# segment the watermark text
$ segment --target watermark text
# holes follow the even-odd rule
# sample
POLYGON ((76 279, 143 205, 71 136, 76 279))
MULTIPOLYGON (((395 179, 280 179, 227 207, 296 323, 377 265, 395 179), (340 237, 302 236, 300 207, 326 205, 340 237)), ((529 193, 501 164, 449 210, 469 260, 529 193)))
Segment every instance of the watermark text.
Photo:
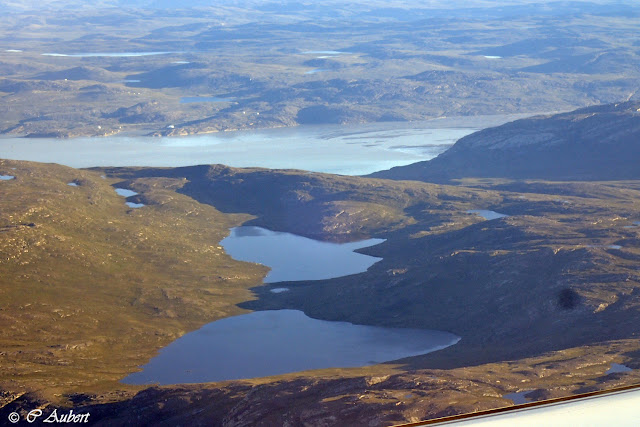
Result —
MULTIPOLYGON (((67 424, 72 423, 88 423, 89 421, 90 413, 76 413, 72 410, 66 413, 58 412, 58 409, 56 408, 44 418, 41 418, 45 415, 42 409, 36 409, 31 411, 26 415, 25 420, 28 423, 33 423, 39 420, 40 422, 45 423, 67 424)), ((21 420, 19 413, 13 411, 8 418, 11 423, 16 424, 21 420)))

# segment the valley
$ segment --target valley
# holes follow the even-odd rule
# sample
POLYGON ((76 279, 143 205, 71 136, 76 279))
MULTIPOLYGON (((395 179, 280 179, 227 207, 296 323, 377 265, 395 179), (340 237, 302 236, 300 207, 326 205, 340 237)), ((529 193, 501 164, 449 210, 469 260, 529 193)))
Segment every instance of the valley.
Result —
POLYGON ((265 0, 188 0, 10 1, 0 0, 0 263, 0 421, 24 421, 32 409, 80 414, 94 425, 383 426, 411 423, 638 384, 640 377, 640 190, 639 5, 627 0, 556 2, 504 0, 302 2, 265 0))

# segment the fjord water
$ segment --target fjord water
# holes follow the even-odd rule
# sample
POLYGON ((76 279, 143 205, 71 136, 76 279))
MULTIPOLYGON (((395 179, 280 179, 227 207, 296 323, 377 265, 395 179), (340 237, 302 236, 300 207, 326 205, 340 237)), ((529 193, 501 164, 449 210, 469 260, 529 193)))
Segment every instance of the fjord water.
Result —
MULTIPOLYGON (((460 338, 448 332, 415 329, 387 328, 313 319, 296 310, 277 310, 256 312, 215 321, 178 339, 165 348, 140 371, 125 378, 124 383, 137 384, 158 383, 163 384, 188 383, 259 377, 313 369, 364 366, 427 353, 455 344, 460 338)), ((275 232, 257 227, 238 227, 231 230, 231 235, 221 242, 227 252, 236 259, 261 263, 273 268, 264 282, 311 280, 335 277, 362 272, 381 259, 355 253, 353 250, 381 243, 381 238, 343 244, 321 242, 288 233, 275 232)), ((275 288, 282 292, 289 288, 275 288)))
POLYGON ((157 138, 141 136, 86 137, 65 139, 49 138, 0 138, 0 158, 56 163, 78 168, 104 166, 140 166, 173 167, 207 164, 223 164, 235 167, 248 167, 287 168, 350 175, 359 175, 430 159, 444 151, 460 138, 479 129, 504 123, 517 116, 484 116, 401 123, 395 122, 354 125, 307 125, 285 128, 223 132, 194 136, 157 138))
POLYGON ((300 311, 295 310, 256 311, 249 314, 227 318, 208 324, 199 330, 183 336, 166 347, 139 372, 130 375, 122 381, 128 384, 147 384, 152 383, 167 384, 207 382, 260 377, 312 369, 364 366, 427 353, 455 344, 460 338, 447 332, 413 329, 387 328, 357 325, 345 322, 324 321, 310 318, 300 311))

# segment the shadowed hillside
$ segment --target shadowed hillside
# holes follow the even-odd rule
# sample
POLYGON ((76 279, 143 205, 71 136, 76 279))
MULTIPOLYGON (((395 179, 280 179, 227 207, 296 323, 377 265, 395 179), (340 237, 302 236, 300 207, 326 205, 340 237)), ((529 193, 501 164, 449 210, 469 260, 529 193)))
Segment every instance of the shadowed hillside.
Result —
POLYGON ((640 102, 627 102, 582 109, 567 113, 550 116, 539 116, 515 121, 498 127, 486 129, 460 139, 454 146, 434 159, 371 174, 372 177, 433 182, 445 182, 466 177, 491 178, 566 180, 619 180, 640 178, 640 168, 637 163, 640 158, 640 102))

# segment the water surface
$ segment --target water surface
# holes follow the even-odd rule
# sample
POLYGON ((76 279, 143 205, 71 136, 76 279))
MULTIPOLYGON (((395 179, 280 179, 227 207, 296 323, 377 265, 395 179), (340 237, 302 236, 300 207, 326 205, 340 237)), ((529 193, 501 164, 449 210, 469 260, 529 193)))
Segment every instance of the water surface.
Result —
POLYGON ((44 56, 82 58, 87 57, 135 57, 148 56, 169 54, 174 52, 166 52, 162 51, 160 52, 115 52, 111 53, 107 52, 91 53, 78 53, 74 54, 54 53, 46 53, 40 54, 44 56))
POLYGON ((501 218, 506 217, 508 217, 508 215, 489 210, 468 210, 467 213, 471 213, 476 214, 480 216, 486 220, 492 220, 501 218))
MULTIPOLYGON (((117 194, 126 198, 134 196, 140 194, 136 192, 128 189, 119 188, 115 188, 115 191, 117 194)), ((133 208, 135 209, 140 208, 145 206, 145 204, 126 201, 125 203, 128 207, 133 208)))
POLYGON ((198 103, 202 102, 209 103, 215 103, 230 102, 234 101, 234 98, 211 97, 183 97, 180 99, 180 103, 198 103))
POLYGON ((274 129, 238 131, 183 137, 167 137, 121 136, 72 138, 68 139, 0 137, 0 158, 56 163, 78 168, 101 166, 132 166, 175 167, 219 163, 237 167, 262 167, 278 169, 287 168, 350 175, 359 175, 431 159, 444 151, 458 139, 481 128, 504 123, 517 116, 487 116, 433 120, 425 122, 397 122, 356 125, 313 125, 274 129))
POLYGON ((305 72, 305 74, 314 74, 322 72, 325 72, 329 70, 323 69, 313 69, 315 70, 310 70, 305 72))
POLYGON ((384 239, 370 239, 357 242, 343 243, 322 242, 286 232, 275 232, 260 227, 244 226, 231 229, 231 234, 220 242, 226 252, 235 259, 243 261, 256 262, 267 266, 271 268, 263 283, 270 283, 284 281, 316 280, 327 279, 363 272, 382 258, 374 257, 353 252, 355 250, 382 243, 384 239))
POLYGON ((136 192, 128 189, 119 188, 115 188, 115 192, 119 195, 125 197, 125 198, 128 197, 134 196, 140 194, 136 192))
POLYGON ((605 373, 607 375, 614 373, 621 373, 630 372, 633 370, 632 369, 622 364, 612 363, 611 366, 605 373))
POLYGON ((594 248, 613 249, 618 250, 622 249, 622 246, 620 245, 586 245, 586 247, 590 248, 594 248))
POLYGON ((15 176, 9 175, 0 175, 0 180, 10 180, 15 179, 15 176))
POLYGON ((504 398, 512 400, 515 405, 524 404, 530 402, 530 398, 528 398, 524 396, 532 391, 533 390, 525 390, 523 391, 515 392, 503 395, 503 399, 504 398))
POLYGON ((302 53, 304 54, 325 55, 337 55, 348 54, 349 52, 338 51, 330 50, 314 50, 310 51, 306 51, 302 53))
MULTIPOLYGON (((132 384, 158 383, 163 384, 189 383, 260 377, 312 369, 364 366, 428 353, 457 343, 460 338, 450 333, 428 330, 377 327, 313 319, 298 310, 257 311, 256 312, 218 320, 180 338, 165 348, 140 371, 129 376, 122 381, 132 384)), ((356 249, 380 243, 383 239, 373 239, 343 244, 321 242, 288 233, 275 232, 261 228, 244 226, 231 229, 231 235, 221 242, 227 252, 236 259, 259 262, 272 268, 265 282, 308 280, 336 277, 363 271, 380 259, 352 252, 356 249)), ((271 292, 278 293, 287 292, 290 288, 272 288, 271 292)))
POLYGON ((143 367, 143 371, 129 375, 122 381, 128 384, 144 384, 155 383, 166 384, 208 382, 268 376, 313 369, 364 366, 423 354, 447 347, 458 342, 460 337, 446 332, 414 329, 386 328, 312 319, 299 310, 277 310, 273 311, 262 311, 218 320, 180 338, 161 350, 160 354, 143 367))

